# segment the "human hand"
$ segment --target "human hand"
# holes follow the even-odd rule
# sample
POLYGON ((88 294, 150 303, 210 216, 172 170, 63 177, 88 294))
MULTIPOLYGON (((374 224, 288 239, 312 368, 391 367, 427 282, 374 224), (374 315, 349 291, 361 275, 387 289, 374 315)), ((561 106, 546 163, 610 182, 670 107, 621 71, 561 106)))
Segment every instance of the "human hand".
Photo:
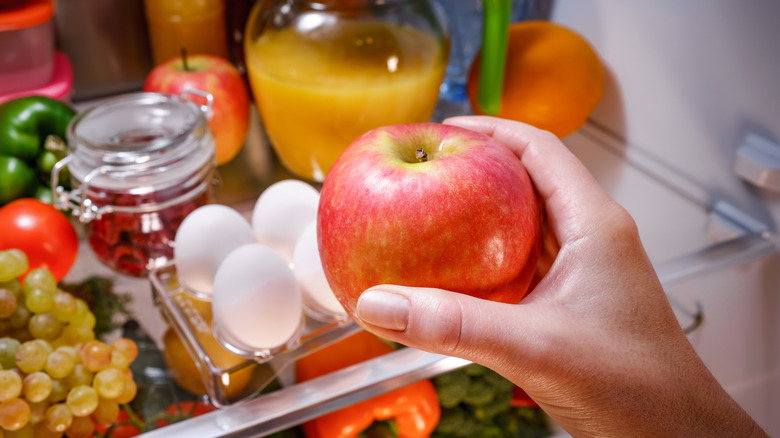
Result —
POLYGON ((492 368, 525 390, 556 422, 574 436, 762 436, 763 432, 718 384, 685 337, 642 245, 636 225, 628 213, 601 189, 590 173, 555 136, 521 123, 487 117, 457 117, 444 122, 490 135, 514 151, 528 170, 545 208, 549 227, 560 248, 546 275, 518 305, 502 304, 442 290, 384 285, 373 287, 362 294, 357 304, 357 321, 368 329, 388 339, 423 350, 467 359, 492 368))

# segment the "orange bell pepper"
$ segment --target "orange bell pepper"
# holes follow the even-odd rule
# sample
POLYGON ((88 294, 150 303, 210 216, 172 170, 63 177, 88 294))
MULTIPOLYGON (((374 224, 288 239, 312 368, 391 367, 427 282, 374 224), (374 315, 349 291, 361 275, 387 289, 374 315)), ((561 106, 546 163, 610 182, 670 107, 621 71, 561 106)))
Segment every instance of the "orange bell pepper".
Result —
MULTIPOLYGON (((415 383, 358 403, 307 422, 303 427, 308 438, 354 438, 367 429, 376 421, 394 420, 399 438, 420 438, 429 437, 438 423, 441 414, 441 410, 435 388, 430 380, 423 380, 415 383)), ((362 331, 298 360, 296 368, 296 377, 299 382, 312 379, 351 365, 383 355, 393 351, 392 347, 369 332, 362 331)))

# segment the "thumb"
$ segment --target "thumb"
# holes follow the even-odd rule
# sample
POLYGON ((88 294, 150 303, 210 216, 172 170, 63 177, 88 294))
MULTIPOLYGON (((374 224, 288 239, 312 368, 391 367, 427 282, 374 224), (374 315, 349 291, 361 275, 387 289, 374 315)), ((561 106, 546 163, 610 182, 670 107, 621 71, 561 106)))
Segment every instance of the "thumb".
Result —
POLYGON ((370 331, 388 339, 408 346, 427 351, 465 359, 491 366, 504 365, 490 363, 500 357, 507 358, 521 356, 526 335, 523 322, 524 304, 513 305, 494 302, 440 289, 407 287, 392 285, 381 285, 369 289, 360 296, 356 306, 356 321, 370 331))

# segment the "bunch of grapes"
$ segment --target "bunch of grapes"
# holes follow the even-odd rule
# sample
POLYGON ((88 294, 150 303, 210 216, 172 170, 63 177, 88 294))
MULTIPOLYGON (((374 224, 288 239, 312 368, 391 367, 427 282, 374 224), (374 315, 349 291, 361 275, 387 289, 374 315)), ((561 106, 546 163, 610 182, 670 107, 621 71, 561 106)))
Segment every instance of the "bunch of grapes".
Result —
POLYGON ((94 334, 95 316, 84 301, 58 289, 56 280, 46 268, 31 269, 22 282, 18 277, 28 270, 28 259, 22 251, 11 249, 0 253, 0 436, 67 436, 71 438, 92 436, 95 423, 109 425, 117 420, 121 404, 130 402, 135 396, 137 389, 129 366, 138 354, 137 345, 131 339, 120 338, 108 344, 96 339, 94 334))

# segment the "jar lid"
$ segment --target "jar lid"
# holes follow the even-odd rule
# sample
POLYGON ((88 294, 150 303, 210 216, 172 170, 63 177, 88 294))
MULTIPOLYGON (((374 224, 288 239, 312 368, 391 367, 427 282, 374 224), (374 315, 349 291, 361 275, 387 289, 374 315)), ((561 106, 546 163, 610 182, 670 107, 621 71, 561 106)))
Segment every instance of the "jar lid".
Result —
POLYGON ((0 10, 0 31, 11 31, 30 27, 38 25, 50 20, 53 16, 54 12, 53 0, 27 0, 22 5, 0 10))
MULTIPOLYGON (((207 119, 211 104, 201 106, 183 96, 158 93, 133 93, 108 100, 77 115, 69 124, 67 134, 69 153, 74 158, 68 165, 71 175, 79 181, 97 169, 106 169, 112 172, 126 172, 125 175, 154 175, 156 179, 172 179, 176 173, 186 173, 200 167, 213 158, 213 147, 207 119)), ((114 181, 100 185, 109 186, 127 177, 109 178, 103 176, 98 179, 114 181)), ((135 176, 126 181, 132 185, 139 181, 135 176)), ((202 94, 192 90, 192 94, 202 94)))

